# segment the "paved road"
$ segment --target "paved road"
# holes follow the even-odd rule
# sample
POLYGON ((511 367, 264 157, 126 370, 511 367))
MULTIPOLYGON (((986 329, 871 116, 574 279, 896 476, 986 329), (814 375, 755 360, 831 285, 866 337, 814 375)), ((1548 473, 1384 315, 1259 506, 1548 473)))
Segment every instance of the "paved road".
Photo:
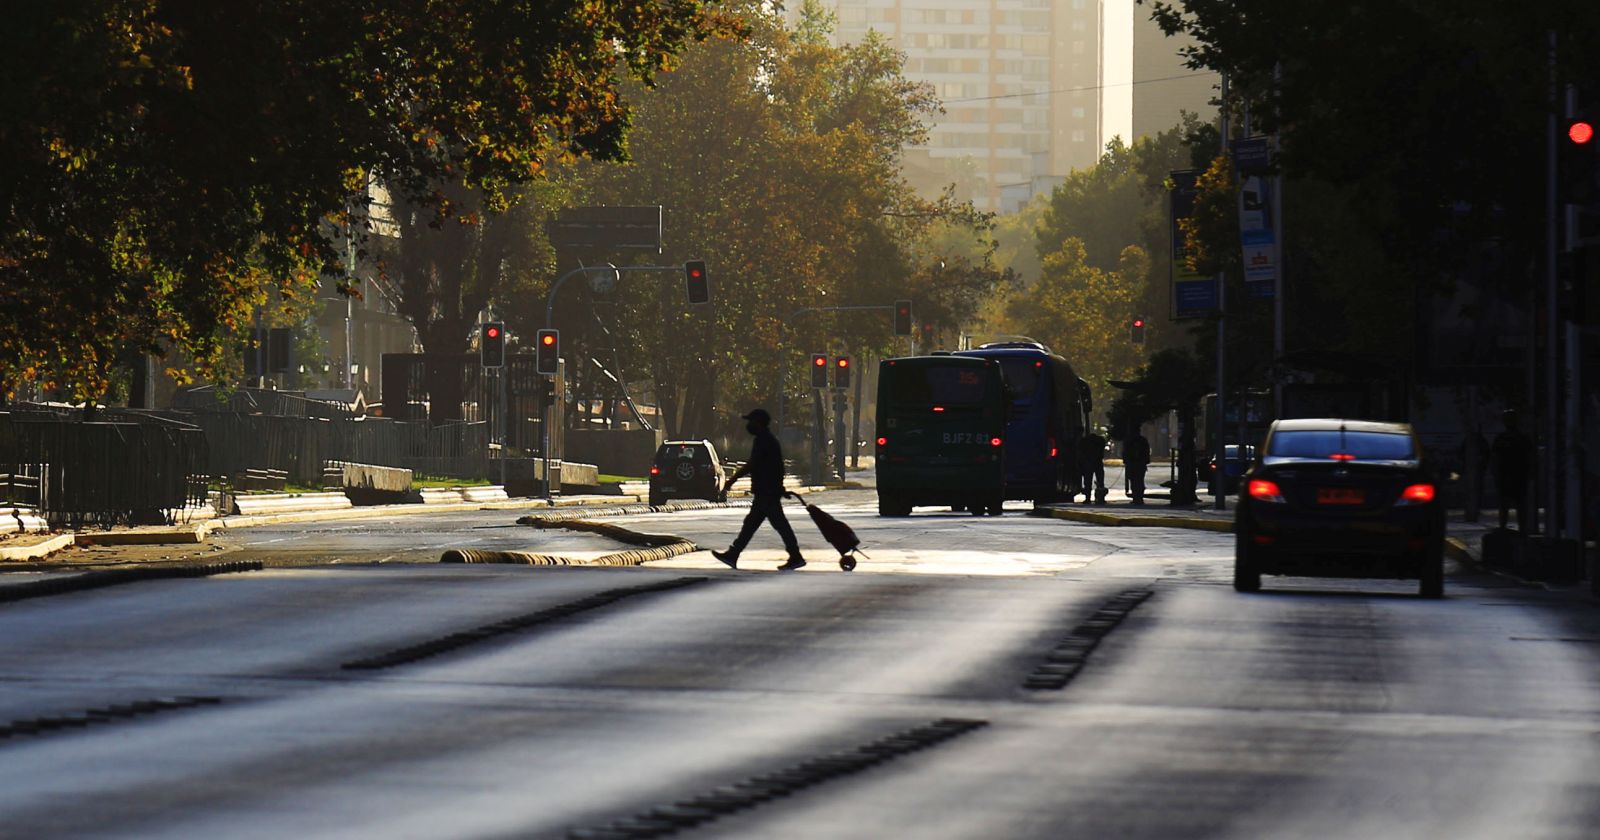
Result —
MULTIPOLYGON (((423 561, 448 541, 570 540, 573 550, 606 550, 599 539, 511 528, 504 512, 360 527, 241 532, 218 558, 337 555, 347 562, 184 580, 154 581, 0 604, 0 752, 0 837, 475 837, 654 836, 636 815, 678 802, 677 819, 708 819, 681 836, 786 838, 1337 837, 1588 838, 1600 822, 1600 622, 1593 602, 1452 568, 1446 600, 1417 600, 1407 584, 1291 581, 1256 596, 1227 587, 1229 535, 1159 529, 1115 529, 1011 514, 998 518, 925 514, 879 521, 866 494, 839 493, 818 500, 857 526, 873 556, 851 575, 821 561, 795 575, 770 572, 782 553, 768 533, 749 554, 751 571, 727 571, 701 553, 642 569, 446 566, 423 561), (124 715, 135 701, 177 696, 219 699, 213 704, 124 715), (985 724, 921 750, 928 725, 944 719, 985 724), (1074 661, 1080 669, 1059 688, 1046 685, 1074 661), (738 784, 766 776, 764 793, 738 784)), ((737 510, 614 519, 719 545, 737 523, 737 510)), ((814 531, 797 521, 816 560, 827 557, 814 531)))

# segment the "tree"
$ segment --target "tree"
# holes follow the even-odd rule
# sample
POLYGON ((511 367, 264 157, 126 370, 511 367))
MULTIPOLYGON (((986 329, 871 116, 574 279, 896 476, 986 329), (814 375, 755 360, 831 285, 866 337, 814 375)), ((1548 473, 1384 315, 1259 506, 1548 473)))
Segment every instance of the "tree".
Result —
POLYGON ((626 165, 581 165, 574 173, 583 194, 599 204, 664 204, 669 241, 660 261, 673 265, 692 258, 707 259, 715 291, 710 307, 684 307, 681 284, 632 280, 606 316, 614 334, 628 337, 620 348, 624 366, 650 372, 669 433, 705 434, 753 402, 777 402, 780 381, 803 392, 802 353, 814 349, 860 354, 892 345, 887 314, 849 315, 802 310, 840 305, 889 303, 897 298, 916 297, 919 312, 953 325, 971 312, 1000 275, 984 262, 987 243, 946 259, 945 274, 936 275, 940 253, 932 244, 946 222, 978 240, 988 218, 947 197, 938 201, 919 200, 901 175, 902 149, 923 139, 926 119, 938 108, 930 89, 903 78, 903 56, 878 37, 842 47, 828 43, 828 17, 815 2, 803 6, 800 24, 791 30, 771 7, 753 0, 739 9, 752 30, 747 42, 709 41, 686 52, 681 66, 647 95, 641 93, 626 165))
POLYGON ((85 399, 101 393, 122 346, 150 352, 187 351, 204 372, 219 368, 228 341, 272 291, 288 297, 309 296, 319 275, 343 276, 342 258, 324 235, 324 225, 363 221, 346 203, 374 175, 402 196, 447 210, 439 184, 461 182, 483 191, 490 210, 505 207, 511 186, 540 177, 551 162, 564 157, 620 158, 631 109, 619 90, 625 77, 649 85, 687 44, 707 36, 740 34, 743 28, 706 0, 672 0, 638 4, 576 0, 438 0, 426 3, 288 1, 242 5, 162 0, 88 0, 72 4, 26 4, 10 11, 0 38, 0 71, 9 82, 0 91, 0 159, 7 161, 0 191, 0 391, 31 381, 60 386, 85 399))

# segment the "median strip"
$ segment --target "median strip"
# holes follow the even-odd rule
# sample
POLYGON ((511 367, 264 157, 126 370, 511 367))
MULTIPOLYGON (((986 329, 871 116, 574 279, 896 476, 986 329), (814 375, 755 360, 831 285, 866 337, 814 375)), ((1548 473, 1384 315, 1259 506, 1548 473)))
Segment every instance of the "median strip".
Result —
POLYGON ((579 559, 527 551, 505 550, 454 549, 446 550, 441 557, 442 563, 490 563, 549 566, 565 565, 602 566, 635 566, 698 551, 696 544, 681 537, 635 531, 615 524, 591 521, 586 518, 558 516, 524 516, 517 523, 545 529, 557 528, 597 534, 640 548, 605 554, 595 558, 579 559))
POLYGON ((1230 533, 1234 530, 1232 519, 1216 517, 1169 515, 1139 515, 1056 508, 1036 508, 1033 514, 1064 520, 1112 527, 1164 527, 1230 533))
POLYGON ((1152 595, 1152 591, 1147 589, 1127 590, 1112 598, 1080 624, 1047 655, 1045 661, 1024 679, 1023 687, 1032 690, 1061 690, 1077 675, 1101 640, 1137 607, 1152 595))
POLYGON ((607 823, 570 829, 566 836, 570 840, 608 840, 664 837, 829 781, 861 772, 889 761, 952 739, 988 725, 984 720, 944 718, 872 741, 855 748, 824 755, 772 772, 756 776, 607 823))
POLYGON ((700 577, 681 577, 651 583, 602 591, 578 600, 496 622, 374 656, 347 662, 340 667, 345 670, 375 670, 407 664, 500 636, 518 632, 602 607, 632 596, 673 590, 705 582, 710 578, 700 577))

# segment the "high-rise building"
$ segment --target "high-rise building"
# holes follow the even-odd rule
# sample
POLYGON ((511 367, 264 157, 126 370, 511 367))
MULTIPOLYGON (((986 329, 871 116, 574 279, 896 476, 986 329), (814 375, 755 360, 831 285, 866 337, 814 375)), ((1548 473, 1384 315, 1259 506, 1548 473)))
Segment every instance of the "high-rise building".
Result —
POLYGON ((1212 102, 1217 95, 1218 74, 1199 71, 1186 67, 1180 51, 1196 42, 1185 33, 1168 38, 1143 7, 1134 15, 1132 40, 1133 59, 1132 138, 1150 136, 1169 130, 1180 123, 1182 110, 1194 113, 1204 120, 1212 120, 1216 115, 1216 107, 1212 102))
POLYGON ((838 16, 837 40, 844 43, 857 41, 869 30, 876 30, 907 55, 905 77, 931 84, 946 110, 931 127, 927 146, 907 150, 906 172, 914 184, 931 193, 954 181, 959 195, 986 209, 1000 209, 1002 186, 1038 183, 1094 164, 1101 150, 1102 107, 1101 102, 1102 0, 822 0, 838 16))

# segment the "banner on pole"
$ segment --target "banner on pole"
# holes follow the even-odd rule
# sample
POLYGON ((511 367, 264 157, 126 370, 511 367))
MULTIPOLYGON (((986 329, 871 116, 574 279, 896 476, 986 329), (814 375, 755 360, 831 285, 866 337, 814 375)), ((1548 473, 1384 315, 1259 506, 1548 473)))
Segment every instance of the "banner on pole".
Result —
POLYGON ((1267 137, 1256 137, 1233 141, 1234 162, 1239 178, 1238 204, 1243 276, 1249 295, 1258 298, 1270 298, 1274 296, 1278 270, 1278 247, 1273 209, 1270 146, 1267 137))
POLYGON ((1197 273, 1187 266, 1188 249, 1179 222, 1193 216, 1199 172, 1192 170, 1170 172, 1169 217, 1171 245, 1171 272, 1173 315, 1175 319, 1206 317, 1218 310, 1218 291, 1215 277, 1197 273))

